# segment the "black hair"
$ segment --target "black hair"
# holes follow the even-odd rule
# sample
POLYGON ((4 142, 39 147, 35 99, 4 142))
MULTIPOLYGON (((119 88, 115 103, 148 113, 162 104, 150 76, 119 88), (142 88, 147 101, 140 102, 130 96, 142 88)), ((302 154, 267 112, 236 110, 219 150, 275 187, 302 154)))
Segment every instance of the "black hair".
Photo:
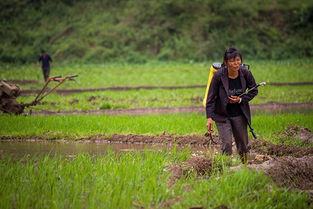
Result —
POLYGON ((242 61, 242 56, 240 51, 235 48, 229 48, 225 50, 224 55, 224 59, 223 64, 225 64, 227 60, 237 57, 238 55, 241 59, 242 61))
POLYGON ((46 51, 42 49, 41 48, 41 53, 46 53, 46 51))

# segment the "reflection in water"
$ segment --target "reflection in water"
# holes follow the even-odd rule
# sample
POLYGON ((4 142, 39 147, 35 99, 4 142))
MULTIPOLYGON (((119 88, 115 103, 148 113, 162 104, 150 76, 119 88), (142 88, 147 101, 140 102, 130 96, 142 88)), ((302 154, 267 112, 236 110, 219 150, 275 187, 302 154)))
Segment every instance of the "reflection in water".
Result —
MULTIPOLYGON (((74 156, 78 154, 87 153, 91 155, 101 156, 106 154, 110 150, 118 152, 129 151, 158 150, 170 150, 174 148, 174 145, 156 144, 134 144, 112 143, 102 143, 80 142, 52 142, 48 141, 38 142, 16 141, 18 142, 10 141, 0 141, 0 156, 7 155, 19 158, 24 156, 45 155, 57 155, 74 156)), ((177 146, 177 149, 183 149, 189 147, 191 151, 196 152, 215 152, 220 149, 216 146, 212 147, 204 146, 189 146, 185 145, 183 146, 177 146)))

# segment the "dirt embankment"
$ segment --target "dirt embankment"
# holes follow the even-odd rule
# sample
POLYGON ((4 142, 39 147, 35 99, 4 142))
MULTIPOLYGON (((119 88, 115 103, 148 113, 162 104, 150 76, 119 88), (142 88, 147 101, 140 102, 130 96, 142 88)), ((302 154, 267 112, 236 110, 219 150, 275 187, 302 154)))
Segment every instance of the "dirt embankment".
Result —
MULTIPOLYGON (((251 144, 251 149, 254 153, 258 153, 253 160, 248 161, 247 167, 258 171, 262 171, 274 181, 278 185, 290 189, 295 189, 307 192, 311 197, 312 202, 313 200, 313 147, 309 148, 283 145, 278 145, 262 140, 254 140, 251 144)), ((168 184, 170 186, 176 183, 178 179, 188 176, 190 173, 194 173, 199 176, 209 176, 213 167, 213 159, 203 156, 195 156, 182 163, 176 163, 171 165, 167 168, 171 173, 168 184)), ((276 134, 289 140, 288 137, 297 137, 306 144, 311 144, 312 142, 313 134, 309 129, 292 125, 285 130, 277 133, 276 134)), ((231 171, 245 167, 242 165, 231 167, 231 171)))
MULTIPOLYGON (((206 88, 206 85, 197 85, 177 86, 148 86, 144 85, 146 86, 113 86, 101 88, 85 89, 62 89, 56 90, 56 93, 63 94, 81 93, 86 92, 105 91, 109 90, 114 91, 137 90, 144 89, 150 90, 159 89, 178 89, 199 88, 206 88)), ((309 85, 313 85, 313 82, 269 82, 271 83, 267 83, 267 85, 278 86, 290 86, 309 85)), ((25 84, 38 83, 41 81, 37 80, 8 80, 12 83, 21 84, 25 84)), ((22 95, 25 95, 32 94, 36 94, 40 92, 40 90, 29 89, 25 89, 21 91, 22 95)))
POLYGON ((255 169, 259 171, 261 170, 265 171, 265 174, 272 178, 273 181, 280 186, 294 189, 305 190, 313 193, 313 156, 305 156, 300 158, 296 158, 291 156, 283 156, 285 157, 280 157, 270 160, 266 161, 261 164, 252 164, 247 166, 250 168, 255 169))
MULTIPOLYGON (((248 161, 248 168, 264 171, 266 175, 272 178, 277 185, 292 189, 296 189, 308 192, 313 194, 313 147, 309 148, 294 146, 290 146, 282 144, 276 144, 260 139, 256 140, 252 140, 251 147, 251 151, 256 154, 254 159, 248 161)), ((107 142, 132 143, 160 143, 184 145, 205 146, 219 144, 218 136, 213 136, 212 138, 205 136, 173 136, 165 133, 159 136, 135 135, 123 135, 117 134, 105 139, 107 142)), ((193 173, 199 176, 209 176, 212 170, 213 164, 213 160, 205 156, 195 156, 182 163, 176 163, 171 165, 166 168, 170 173, 168 184, 170 186, 174 185, 180 178, 183 178, 193 173)), ((310 140, 313 136, 312 132, 306 128, 293 125, 284 130, 274 134, 281 137, 281 141, 286 140, 290 140, 289 137, 296 138, 302 140, 304 144, 313 143, 310 140)), ((100 140, 104 136, 98 135, 86 140, 92 141, 100 140)), ((244 167, 241 165, 230 169, 238 169, 244 167)))
MULTIPOLYGON (((69 111, 59 111, 55 112, 51 111, 32 111, 32 115, 85 115, 83 114, 94 115, 106 114, 109 115, 135 115, 158 114, 181 113, 205 113, 205 108, 201 106, 190 106, 188 107, 170 107, 148 108, 138 108, 118 109, 96 110, 69 111)), ((262 112, 276 113, 289 112, 308 112, 312 111, 313 107, 313 102, 301 103, 288 103, 271 102, 263 104, 251 104, 250 107, 252 113, 263 111, 262 112)))
POLYGON ((112 136, 108 137, 101 135, 97 135, 89 137, 91 138, 85 139, 81 139, 85 141, 87 140, 89 141, 100 142, 116 143, 139 144, 168 144, 187 145, 204 146, 217 144, 219 140, 217 136, 212 136, 212 138, 204 136, 190 135, 183 136, 177 135, 171 135, 166 133, 162 133, 164 134, 157 136, 141 135, 131 134, 127 135, 119 134, 113 134, 112 136))
POLYGON ((300 147, 296 146, 291 146, 279 144, 279 145, 263 140, 259 139, 261 140, 256 140, 252 141, 251 146, 252 150, 258 153, 266 155, 281 157, 282 156, 287 156, 300 157, 308 155, 313 155, 313 147, 309 148, 300 147))

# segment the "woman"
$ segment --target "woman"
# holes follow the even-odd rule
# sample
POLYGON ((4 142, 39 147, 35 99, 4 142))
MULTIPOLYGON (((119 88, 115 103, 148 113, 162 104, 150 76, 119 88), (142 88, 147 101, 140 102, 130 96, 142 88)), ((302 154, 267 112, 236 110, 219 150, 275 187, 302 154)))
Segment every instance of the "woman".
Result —
POLYGON ((232 155, 232 136, 233 134, 236 144, 237 150, 243 163, 246 163, 247 159, 248 145, 248 138, 247 123, 251 123, 250 107, 248 102, 256 96, 258 92, 256 88, 240 97, 238 96, 246 90, 256 86, 255 80, 250 71, 242 66, 242 56, 240 52, 234 48, 228 48, 224 54, 224 61, 222 65, 222 68, 215 72, 210 87, 206 103, 207 127, 209 132, 211 133, 213 120, 215 121, 222 144, 222 152, 228 155, 232 155))

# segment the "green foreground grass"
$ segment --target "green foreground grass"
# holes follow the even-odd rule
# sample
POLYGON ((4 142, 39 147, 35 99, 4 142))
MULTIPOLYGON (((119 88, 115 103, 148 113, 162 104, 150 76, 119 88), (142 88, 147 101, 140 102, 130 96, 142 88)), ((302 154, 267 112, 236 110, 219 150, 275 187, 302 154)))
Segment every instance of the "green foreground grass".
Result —
MULTIPOLYGON (((135 134, 158 135, 166 132, 175 135, 203 135, 206 131, 206 120, 204 115, 198 114, 169 114, 167 115, 128 116, 124 115, 111 116, 105 115, 78 115, 56 116, 28 116, 0 115, 0 124, 1 128, 0 133, 1 137, 33 138, 54 139, 67 139, 72 140, 91 137, 98 134, 101 134, 109 136, 113 134, 135 134)), ((293 124, 313 129, 313 112, 306 114, 284 114, 268 115, 264 114, 254 116, 252 123, 255 130, 260 138, 264 138, 275 143, 279 143, 279 139, 273 133, 283 130, 293 124)), ((289 142, 292 144, 300 144, 297 140, 289 142)))
MULTIPOLYGON (((57 64, 53 64, 51 71, 51 75, 61 75, 63 76, 75 74, 79 75, 75 82, 70 82, 64 83, 60 88, 66 89, 97 88, 112 86, 138 86, 142 85, 163 86, 188 85, 206 85, 209 72, 209 68, 213 62, 223 60, 217 60, 199 63, 186 63, 164 62, 152 62, 145 64, 81 64, 73 64, 69 63, 57 64)), ((258 60, 244 60, 251 65, 251 70, 257 82, 296 82, 313 81, 313 64, 311 59, 298 59, 293 60, 277 61, 266 60, 262 61, 258 60)), ((35 79, 42 80, 42 73, 40 68, 33 65, 20 65, 0 64, 0 74, 2 79, 22 79, 33 80, 35 79)), ((34 88, 38 89, 42 87, 43 83, 25 84, 19 85, 24 89, 34 88)))
MULTIPOLYGON (((190 157, 188 150, 178 151, 174 149, 170 152, 154 151, 120 153, 109 152, 104 156, 92 157, 86 154, 77 156, 73 160, 60 157, 25 157, 17 162, 5 157, 0 158, 0 204, 2 209, 17 208, 101 208, 165 208, 166 204, 172 208, 189 208, 193 206, 202 206, 206 208, 213 208, 223 205, 232 208, 309 208, 308 196, 295 191, 291 191, 275 186, 269 178, 260 173, 245 169, 229 173, 226 168, 227 158, 216 158, 214 165, 214 172, 209 178, 197 177, 193 172, 189 172, 186 176, 180 179, 174 186, 168 187, 167 180, 170 174, 166 167, 170 164, 184 161, 190 157), (224 171, 218 168, 225 168, 224 171)), ((228 159, 228 166, 232 164, 228 159)))

